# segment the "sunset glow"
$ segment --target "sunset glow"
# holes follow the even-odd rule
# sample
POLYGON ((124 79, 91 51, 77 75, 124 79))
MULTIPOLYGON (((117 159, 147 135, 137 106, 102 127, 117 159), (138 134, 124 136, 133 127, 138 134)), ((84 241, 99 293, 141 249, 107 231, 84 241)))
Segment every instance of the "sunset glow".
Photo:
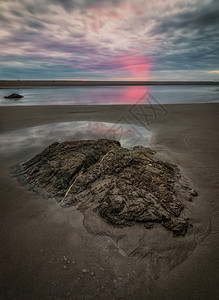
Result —
POLYGON ((0 2, 0 36, 1 40, 0 57, 0 79, 66 79, 111 80, 162 80, 218 79, 218 71, 212 71, 218 65, 217 40, 219 5, 217 0, 159 0, 155 1, 145 0, 43 0, 36 1, 30 0, 8 0, 0 2))

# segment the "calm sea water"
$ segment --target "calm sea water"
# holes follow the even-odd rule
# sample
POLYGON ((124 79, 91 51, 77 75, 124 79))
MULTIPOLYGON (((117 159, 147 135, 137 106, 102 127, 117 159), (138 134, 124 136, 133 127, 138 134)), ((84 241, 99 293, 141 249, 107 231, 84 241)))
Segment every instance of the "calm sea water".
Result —
POLYGON ((112 86, 110 87, 84 87, 46 88, 20 89, 0 89, 0 106, 29 105, 76 105, 81 104, 86 105, 99 104, 103 105, 112 104, 147 104, 145 103, 157 104, 194 103, 198 103, 219 102, 219 86, 112 86), (19 93, 25 97, 21 100, 13 100, 5 99, 3 97, 12 93, 19 93))

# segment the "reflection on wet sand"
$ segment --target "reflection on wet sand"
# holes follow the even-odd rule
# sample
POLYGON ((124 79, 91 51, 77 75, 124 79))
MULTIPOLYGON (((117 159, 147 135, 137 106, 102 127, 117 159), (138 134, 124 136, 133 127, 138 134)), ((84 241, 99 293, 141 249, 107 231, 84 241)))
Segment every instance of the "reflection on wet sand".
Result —
POLYGON ((1 141, 0 150, 2 154, 12 154, 18 151, 23 151, 26 149, 41 149, 56 141, 61 142, 67 140, 80 140, 91 139, 98 140, 96 139, 106 138, 119 141, 123 147, 131 148, 137 145, 148 146, 149 142, 150 132, 143 127, 137 126, 130 124, 115 124, 102 122, 82 121, 72 122, 57 123, 40 126, 14 131, 1 135, 1 141))

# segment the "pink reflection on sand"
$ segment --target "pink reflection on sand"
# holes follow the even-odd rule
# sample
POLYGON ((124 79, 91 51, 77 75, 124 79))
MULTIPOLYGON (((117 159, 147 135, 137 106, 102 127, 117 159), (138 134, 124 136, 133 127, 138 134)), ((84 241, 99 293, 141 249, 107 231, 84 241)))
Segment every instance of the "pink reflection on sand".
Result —
POLYGON ((122 130, 122 128, 111 127, 107 127, 102 124, 99 122, 95 124, 97 126, 92 126, 92 131, 93 129, 96 133, 104 136, 106 133, 111 134, 114 136, 119 136, 130 135, 134 134, 134 131, 131 129, 126 130, 122 130))

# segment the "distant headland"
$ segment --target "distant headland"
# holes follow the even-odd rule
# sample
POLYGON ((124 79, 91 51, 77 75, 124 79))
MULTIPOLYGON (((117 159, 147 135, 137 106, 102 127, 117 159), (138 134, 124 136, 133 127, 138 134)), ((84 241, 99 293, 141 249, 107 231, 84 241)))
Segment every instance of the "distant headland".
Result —
POLYGON ((61 87, 86 86, 129 86, 133 85, 137 86, 162 85, 219 85, 219 81, 94 81, 86 80, 88 81, 82 80, 0 80, 0 88, 6 88, 15 87, 19 88, 20 87, 25 88, 50 86, 61 87))

